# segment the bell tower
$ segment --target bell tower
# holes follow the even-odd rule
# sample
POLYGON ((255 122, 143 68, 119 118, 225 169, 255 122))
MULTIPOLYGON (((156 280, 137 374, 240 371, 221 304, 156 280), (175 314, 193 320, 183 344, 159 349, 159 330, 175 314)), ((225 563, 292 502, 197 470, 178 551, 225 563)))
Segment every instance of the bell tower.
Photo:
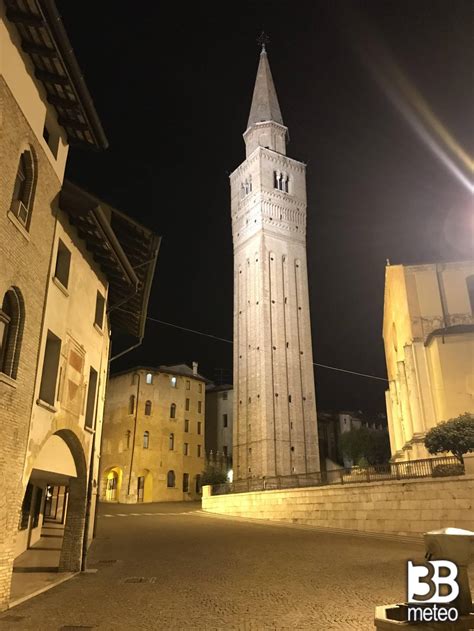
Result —
POLYGON ((265 47, 263 42, 247 127, 243 135, 246 147, 246 160, 230 175, 232 224, 234 253, 234 406, 233 467, 235 479, 316 472, 320 470, 314 383, 306 254, 306 184, 304 164, 286 156, 287 129, 283 121, 265 47))

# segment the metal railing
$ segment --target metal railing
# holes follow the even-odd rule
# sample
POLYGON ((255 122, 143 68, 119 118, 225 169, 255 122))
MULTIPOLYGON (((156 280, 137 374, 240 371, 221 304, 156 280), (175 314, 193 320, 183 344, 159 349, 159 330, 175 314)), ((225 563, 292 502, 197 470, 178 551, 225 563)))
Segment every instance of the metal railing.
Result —
POLYGON ((416 460, 363 467, 342 468, 326 471, 311 473, 259 478, 250 478, 212 486, 211 494, 214 495, 295 488, 303 488, 336 484, 349 484, 374 482, 388 480, 396 480, 433 477, 441 477, 464 474, 464 466, 455 456, 446 456, 437 458, 416 460))

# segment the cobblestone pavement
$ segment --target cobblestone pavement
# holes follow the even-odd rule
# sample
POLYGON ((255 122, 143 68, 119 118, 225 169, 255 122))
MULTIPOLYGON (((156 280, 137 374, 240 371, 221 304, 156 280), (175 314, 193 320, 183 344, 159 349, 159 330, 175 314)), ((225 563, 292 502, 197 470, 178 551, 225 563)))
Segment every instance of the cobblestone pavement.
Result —
POLYGON ((156 504, 136 506, 101 505, 97 536, 89 554, 89 567, 98 571, 80 575, 0 615, 0 630, 17 631, 23 630, 50 631, 74 629, 123 630, 185 629, 196 630, 232 629, 243 631, 266 629, 310 629, 318 631, 372 631, 375 605, 402 601, 406 593, 406 560, 423 559, 423 548, 420 544, 358 536, 324 533, 306 528, 226 519, 201 513, 197 504, 156 504))

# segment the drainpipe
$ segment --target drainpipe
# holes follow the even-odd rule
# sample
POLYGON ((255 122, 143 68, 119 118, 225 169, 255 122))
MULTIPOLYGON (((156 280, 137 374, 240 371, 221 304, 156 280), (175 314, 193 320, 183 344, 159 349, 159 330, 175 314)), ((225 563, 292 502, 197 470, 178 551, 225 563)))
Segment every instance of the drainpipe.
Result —
POLYGON ((138 373, 137 392, 135 404, 135 410, 134 427, 132 443, 132 447, 130 465, 130 470, 129 474, 128 483, 127 495, 130 496, 131 483, 134 455, 137 424, 138 411, 139 407, 139 397, 140 377, 140 373, 138 373))

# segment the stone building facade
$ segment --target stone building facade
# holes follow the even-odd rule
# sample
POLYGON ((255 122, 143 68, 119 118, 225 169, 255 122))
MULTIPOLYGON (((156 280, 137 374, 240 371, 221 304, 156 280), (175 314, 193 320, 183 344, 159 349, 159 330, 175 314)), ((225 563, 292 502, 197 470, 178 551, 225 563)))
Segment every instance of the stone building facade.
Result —
POLYGON ((127 503, 194 500, 200 498, 202 474, 205 460, 205 389, 206 381, 197 371, 197 363, 191 368, 184 364, 173 366, 137 367, 110 377, 107 389, 100 474, 100 500, 127 503))
POLYGON ((234 430, 233 453, 235 479, 320 471, 319 459, 306 254, 306 185, 304 164, 286 156, 287 129, 283 122, 265 48, 262 48, 247 129, 244 134, 247 159, 230 175, 232 227, 234 250, 234 430))
POLYGON ((438 424, 466 412, 474 412, 474 261, 463 261, 409 266, 401 265, 386 266, 383 331, 389 386, 385 394, 392 455, 394 462, 429 457, 423 443, 426 432, 438 424))
POLYGON ((139 338, 143 335, 144 316, 159 243, 155 235, 63 179, 70 143, 101 150, 108 145, 54 2, 8 0, 0 3, 0 439, 0 609, 8 607, 14 559, 40 537, 43 518, 54 490, 65 523, 58 571, 76 571, 83 567, 85 551, 93 530, 95 494, 98 476, 98 454, 111 328, 139 338), (144 234, 138 258, 134 250, 134 239, 144 234), (120 314, 113 309, 119 303, 127 308, 129 315, 120 314), (135 272, 131 265, 153 261, 135 272))

